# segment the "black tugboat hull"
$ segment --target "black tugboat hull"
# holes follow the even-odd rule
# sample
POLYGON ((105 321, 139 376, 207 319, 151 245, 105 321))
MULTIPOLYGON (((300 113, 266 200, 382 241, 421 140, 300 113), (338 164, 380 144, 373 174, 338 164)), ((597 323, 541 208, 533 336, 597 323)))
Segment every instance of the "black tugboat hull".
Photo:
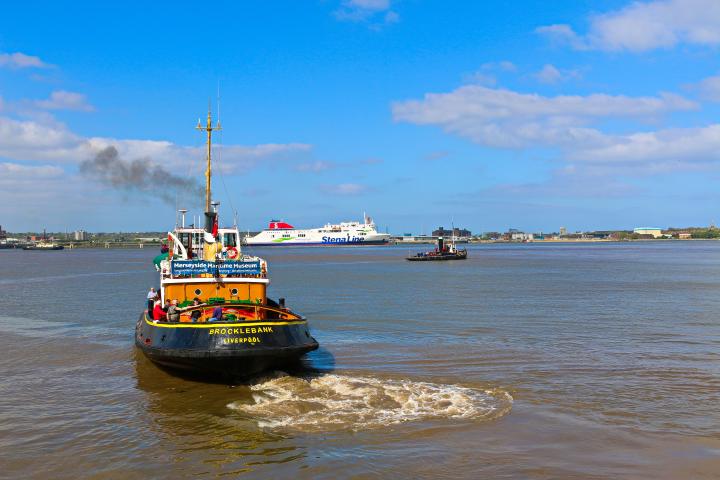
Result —
POLYGON ((135 343, 149 359, 161 366, 190 373, 215 377, 236 378, 250 377, 262 372, 283 367, 297 362, 300 357, 308 352, 318 348, 318 343, 310 334, 306 320, 281 322, 266 321, 260 322, 185 324, 154 323, 143 313, 136 326, 135 343))
POLYGON ((464 254, 459 254, 437 255, 416 256, 410 257, 405 257, 409 261, 443 261, 460 260, 464 260, 468 257, 466 253, 464 254))

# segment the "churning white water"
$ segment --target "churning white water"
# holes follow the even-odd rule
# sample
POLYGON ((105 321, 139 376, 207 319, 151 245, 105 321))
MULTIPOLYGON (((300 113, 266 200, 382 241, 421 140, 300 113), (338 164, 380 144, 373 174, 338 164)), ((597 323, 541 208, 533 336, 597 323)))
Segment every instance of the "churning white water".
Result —
POLYGON ((499 390, 482 390, 459 386, 413 381, 330 374, 312 378, 301 378, 279 374, 251 386, 252 400, 231 402, 228 407, 258 422, 261 427, 320 431, 346 429, 355 430, 375 428, 409 421, 453 418, 458 419, 479 419, 486 420, 500 417, 509 411, 512 405, 512 398, 509 393, 499 390))

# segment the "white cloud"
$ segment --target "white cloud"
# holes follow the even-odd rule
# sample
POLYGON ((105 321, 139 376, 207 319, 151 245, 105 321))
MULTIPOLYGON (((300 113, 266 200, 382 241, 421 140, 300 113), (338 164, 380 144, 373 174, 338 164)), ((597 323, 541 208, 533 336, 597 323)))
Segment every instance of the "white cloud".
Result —
POLYGON ((501 61, 499 62, 489 62, 482 64, 479 70, 468 75, 465 75, 463 79, 465 83, 469 83, 490 86, 494 86, 497 82, 496 74, 499 74, 517 71, 517 67, 510 61, 501 61))
POLYGON ((88 103, 85 95, 79 93, 61 90, 57 91, 53 91, 49 99, 36 101, 35 105, 40 108, 52 110, 64 110, 87 111, 93 111, 94 107, 88 103))
POLYGON ((312 172, 316 173, 329 170, 335 168, 336 165, 334 163, 318 160, 313 162, 300 164, 295 167, 295 170, 301 172, 312 172))
POLYGON ((465 83, 469 83, 488 86, 493 86, 497 83, 497 79, 494 75, 490 74, 480 71, 466 76, 464 79, 465 83))
POLYGON ((566 167, 551 185, 541 184, 542 188, 555 186, 573 181, 592 183, 593 179, 604 178, 602 184, 614 191, 622 192, 624 183, 607 180, 623 176, 638 176, 681 171, 706 171, 720 167, 720 123, 696 128, 676 128, 624 133, 606 133, 595 125, 612 118, 641 119, 655 117, 668 112, 695 109, 696 104, 676 95, 664 94, 657 97, 632 97, 603 95, 547 97, 476 86, 465 86, 447 94, 427 94, 423 100, 394 103, 393 110, 395 120, 424 125, 436 125, 451 133, 459 135, 484 145, 503 148, 557 148, 566 167))
POLYGON ((540 27, 536 31, 569 44, 576 49, 593 49, 611 51, 625 51, 640 52, 660 48, 669 48, 681 43, 710 46, 720 45, 720 3, 716 0, 657 0, 646 2, 634 2, 619 10, 591 17, 587 35, 578 35, 569 25, 559 24, 540 27))
POLYGON ((90 222, 95 223, 99 219, 89 220, 93 215, 97 216, 97 208, 105 208, 101 217, 113 216, 117 213, 116 197, 108 195, 103 186, 95 184, 77 175, 67 173, 55 165, 31 165, 11 163, 0 163, 0 216, 6 224, 16 231, 35 230, 44 228, 59 230, 75 225, 80 228, 87 228, 90 222))
POLYGON ((7 185, 23 180, 36 180, 40 178, 56 178, 62 176, 64 172, 62 168, 52 165, 48 165, 32 166, 14 163, 0 163, 0 184, 7 185))
POLYGON ((544 35, 554 42, 560 44, 568 44, 577 49, 583 49, 584 45, 583 41, 574 31, 569 25, 563 24, 554 24, 536 28, 535 32, 544 35))
POLYGON ((367 186, 359 184, 353 183, 340 183, 342 184, 329 185, 325 185, 321 186, 321 191, 325 193, 333 195, 346 196, 352 196, 359 195, 365 193, 369 190, 367 186))
POLYGON ((697 84, 692 86, 699 91, 701 97, 704 99, 715 102, 720 102, 720 75, 706 78, 701 81, 697 84))
POLYGON ((651 164, 656 168, 661 164, 665 167, 680 167, 681 163, 692 169, 692 164, 701 164, 720 161, 720 123, 698 128, 686 128, 670 129, 621 135, 611 137, 613 141, 605 145, 586 148, 579 146, 576 150, 569 154, 569 158, 598 163, 624 162, 630 164, 651 164))
POLYGON ((499 62, 499 68, 504 71, 510 72, 514 72, 517 71, 517 68, 512 62, 508 61, 503 61, 499 62))
POLYGON ((497 185, 478 192, 476 196, 483 196, 492 198, 513 197, 547 198, 552 197, 582 198, 595 197, 603 198, 614 197, 620 197, 637 194, 638 188, 624 181, 611 178, 605 173, 586 168, 580 168, 574 165, 570 165, 563 168, 553 171, 547 180, 536 182, 497 185))
POLYGON ((399 14, 397 12, 393 11, 389 11, 384 15, 384 20, 385 24, 389 24, 398 23, 400 20, 399 14))
POLYGON ((534 74, 533 75, 539 82, 547 84, 554 84, 576 78, 580 76, 579 72, 576 70, 561 70, 551 64, 545 64, 542 69, 534 74))
POLYGON ((437 125, 449 132, 469 138, 478 143, 496 147, 517 148, 532 146, 561 146, 566 147, 582 144, 603 144, 609 140, 602 133, 587 126, 605 118, 652 118, 668 112, 698 108, 695 103, 673 94, 662 94, 657 97, 630 97, 619 95, 594 94, 586 96, 563 96, 547 97, 536 94, 520 93, 505 89, 495 89, 474 85, 466 85, 450 93, 438 94, 426 94, 424 99, 395 102, 392 106, 394 120, 424 125, 437 125))
POLYGON ((560 81, 563 77, 562 72, 554 66, 550 64, 545 64, 541 70, 534 75, 541 83, 556 83, 560 81))
MULTIPOLYGON (((373 21, 377 22, 378 18, 382 19, 380 23, 387 24, 397 23, 400 18, 396 11, 391 10, 391 0, 344 0, 339 8, 333 12, 335 16, 338 20, 356 22, 373 21)), ((375 22, 375 26, 379 25, 375 22)))
POLYGON ((26 99, 22 99, 14 101, 4 101, 0 96, 0 112, 5 112, 12 113, 25 118, 31 118, 46 123, 55 123, 54 117, 47 111, 60 110, 65 110, 91 112, 95 110, 94 106, 90 104, 84 94, 62 90, 56 90, 51 93, 49 98, 40 100, 26 99))
MULTIPOLYGON (((115 146, 121 157, 127 159, 150 158, 153 162, 184 171, 197 166, 200 171, 205 147, 188 147, 165 141, 108 138, 104 137, 83 137, 72 132, 65 125, 56 122, 48 123, 15 120, 7 117, 0 117, 0 156, 15 161, 51 161, 59 163, 77 164, 95 155, 108 146, 115 146)), ((286 155, 309 151, 312 146, 300 143, 287 144, 233 145, 216 145, 214 159, 224 173, 241 173, 256 166, 261 162, 270 161, 281 158, 286 155)))
POLYGON ((30 68, 49 68, 53 66, 42 61, 39 57, 27 55, 19 52, 14 53, 0 53, 0 68, 5 67, 13 69, 30 68))
POLYGON ((390 6, 390 0, 349 0, 344 3, 350 7, 360 8, 370 10, 387 10, 390 6))
POLYGON ((308 161, 295 165, 294 170, 299 172, 314 173, 318 173, 338 169, 348 170, 381 164, 384 161, 380 158, 374 157, 364 158, 365 159, 341 162, 328 161, 320 160, 308 161))
POLYGON ((79 156, 90 154, 89 150, 83 148, 85 140, 69 131, 62 124, 47 124, 31 121, 20 121, 5 117, 0 117, 0 157, 21 161, 30 160, 52 160, 62 162, 80 161, 79 156))
POLYGON ((481 66, 481 70, 491 71, 495 70, 496 71, 513 72, 517 71, 517 66, 509 61, 506 60, 498 62, 489 62, 485 63, 481 66))

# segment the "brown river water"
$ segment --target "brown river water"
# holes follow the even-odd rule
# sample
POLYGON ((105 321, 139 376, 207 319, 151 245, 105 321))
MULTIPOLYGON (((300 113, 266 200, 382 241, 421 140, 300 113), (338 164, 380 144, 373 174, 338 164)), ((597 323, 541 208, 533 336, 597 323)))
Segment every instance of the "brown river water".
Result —
POLYGON ((154 367, 133 346, 133 330, 149 287, 158 285, 150 250, 82 250, 51 252, 0 251, 0 478, 114 479, 143 478, 518 478, 547 479, 654 478, 659 479, 720 478, 720 241, 581 244, 482 245, 469 247, 468 261, 407 263, 408 247, 267 248, 251 250, 270 261, 271 297, 285 296, 290 307, 307 316, 321 348, 304 359, 305 370, 274 373, 233 385, 185 380, 154 367))

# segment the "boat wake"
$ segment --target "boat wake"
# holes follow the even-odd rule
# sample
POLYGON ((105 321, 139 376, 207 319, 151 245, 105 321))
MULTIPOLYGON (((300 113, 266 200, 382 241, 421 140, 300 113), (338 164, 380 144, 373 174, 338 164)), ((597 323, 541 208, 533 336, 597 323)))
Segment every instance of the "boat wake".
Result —
POLYGON ((402 380, 383 379, 330 374, 312 378, 300 378, 282 374, 261 381, 251 386, 251 400, 231 402, 227 407, 257 422, 261 428, 279 428, 308 431, 360 430, 419 420, 453 419, 491 420, 501 417, 510 411, 513 399, 509 393, 498 389, 483 390, 459 386, 402 380))

